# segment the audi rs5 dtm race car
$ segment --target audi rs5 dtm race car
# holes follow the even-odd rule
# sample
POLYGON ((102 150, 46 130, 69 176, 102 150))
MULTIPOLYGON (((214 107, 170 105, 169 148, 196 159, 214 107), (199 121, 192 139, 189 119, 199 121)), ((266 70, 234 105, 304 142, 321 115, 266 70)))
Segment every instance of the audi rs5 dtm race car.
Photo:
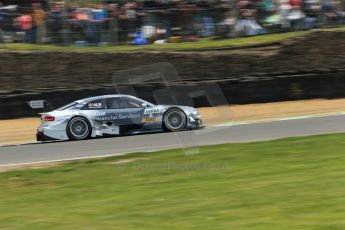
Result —
MULTIPOLYGON (((177 131, 203 128, 201 117, 198 111, 192 107, 173 105, 156 105, 135 97, 127 95, 106 95, 87 98, 73 102, 50 112, 41 113, 41 124, 37 131, 37 141, 66 140, 82 140, 92 137, 96 137, 153 132, 166 131, 177 131)), ((28 104, 34 109, 33 103, 36 103, 36 109, 38 101, 33 101, 28 104)))

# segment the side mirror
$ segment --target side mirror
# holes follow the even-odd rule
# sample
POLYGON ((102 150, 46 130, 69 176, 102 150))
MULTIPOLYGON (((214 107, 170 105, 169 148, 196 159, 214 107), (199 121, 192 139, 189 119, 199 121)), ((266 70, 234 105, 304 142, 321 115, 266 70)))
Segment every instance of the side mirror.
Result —
POLYGON ((28 105, 33 109, 43 109, 45 106, 45 101, 43 100, 36 100, 28 102, 28 105))
POLYGON ((147 108, 148 106, 148 104, 147 103, 143 103, 142 106, 143 108, 147 108))

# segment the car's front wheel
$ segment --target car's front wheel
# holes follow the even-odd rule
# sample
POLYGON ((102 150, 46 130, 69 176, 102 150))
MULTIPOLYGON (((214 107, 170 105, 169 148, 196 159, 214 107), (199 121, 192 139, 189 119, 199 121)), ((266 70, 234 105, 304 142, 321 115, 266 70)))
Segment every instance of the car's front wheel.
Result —
POLYGON ((91 126, 89 122, 86 118, 82 117, 73 117, 69 122, 67 126, 67 133, 68 137, 72 140, 83 140, 89 138, 91 133, 91 126))
POLYGON ((184 129, 185 129, 187 122, 187 118, 184 112, 180 109, 175 108, 167 111, 164 115, 163 120, 165 129, 169 130, 170 131, 180 131, 184 129))

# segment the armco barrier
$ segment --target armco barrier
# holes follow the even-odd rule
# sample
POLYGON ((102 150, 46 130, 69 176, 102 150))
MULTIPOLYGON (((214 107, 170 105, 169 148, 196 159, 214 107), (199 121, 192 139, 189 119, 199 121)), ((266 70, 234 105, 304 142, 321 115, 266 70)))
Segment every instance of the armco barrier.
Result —
MULTIPOLYGON (((319 70, 314 73, 304 74, 296 74, 291 73, 287 75, 278 74, 275 76, 266 76, 258 74, 255 76, 248 76, 233 80, 229 79, 219 80, 210 80, 206 82, 201 82, 177 83, 170 87, 169 93, 180 95, 178 103, 198 107, 211 105, 206 97, 193 98, 193 100, 187 99, 187 94, 204 84, 207 91, 207 84, 218 84, 222 93, 226 98, 229 104, 244 104, 306 99, 317 98, 334 98, 345 97, 345 70, 319 70)), ((52 108, 56 108, 75 100, 92 96, 117 93, 114 87, 110 86, 87 87, 68 89, 42 89, 35 91, 27 91, 19 90, 0 94, 0 119, 4 119, 37 116, 38 111, 28 107, 27 102, 31 100, 43 99, 49 102, 52 108)), ((147 83, 144 85, 135 85, 133 86, 139 97, 154 102, 154 97, 153 93, 158 89, 163 89, 166 87, 160 83, 147 83)), ((216 97, 220 93, 211 91, 206 94, 216 97)), ((159 102, 163 103, 175 103, 174 102, 168 100, 159 102)), ((218 105, 213 103, 212 106, 218 105)), ((163 94, 161 98, 165 98, 163 94)))

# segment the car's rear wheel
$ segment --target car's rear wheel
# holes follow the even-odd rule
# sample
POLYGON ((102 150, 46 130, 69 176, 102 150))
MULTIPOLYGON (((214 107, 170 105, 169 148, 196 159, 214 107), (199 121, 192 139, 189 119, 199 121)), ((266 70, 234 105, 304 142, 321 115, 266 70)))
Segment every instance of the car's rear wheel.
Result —
POLYGON ((83 140, 89 138, 91 133, 91 126, 89 122, 86 118, 82 117, 73 117, 69 122, 67 126, 67 131, 68 137, 72 140, 83 140))
POLYGON ((165 129, 169 130, 170 131, 180 131, 184 129, 185 129, 187 122, 187 118, 184 112, 180 109, 175 108, 167 111, 164 115, 163 120, 165 129))

